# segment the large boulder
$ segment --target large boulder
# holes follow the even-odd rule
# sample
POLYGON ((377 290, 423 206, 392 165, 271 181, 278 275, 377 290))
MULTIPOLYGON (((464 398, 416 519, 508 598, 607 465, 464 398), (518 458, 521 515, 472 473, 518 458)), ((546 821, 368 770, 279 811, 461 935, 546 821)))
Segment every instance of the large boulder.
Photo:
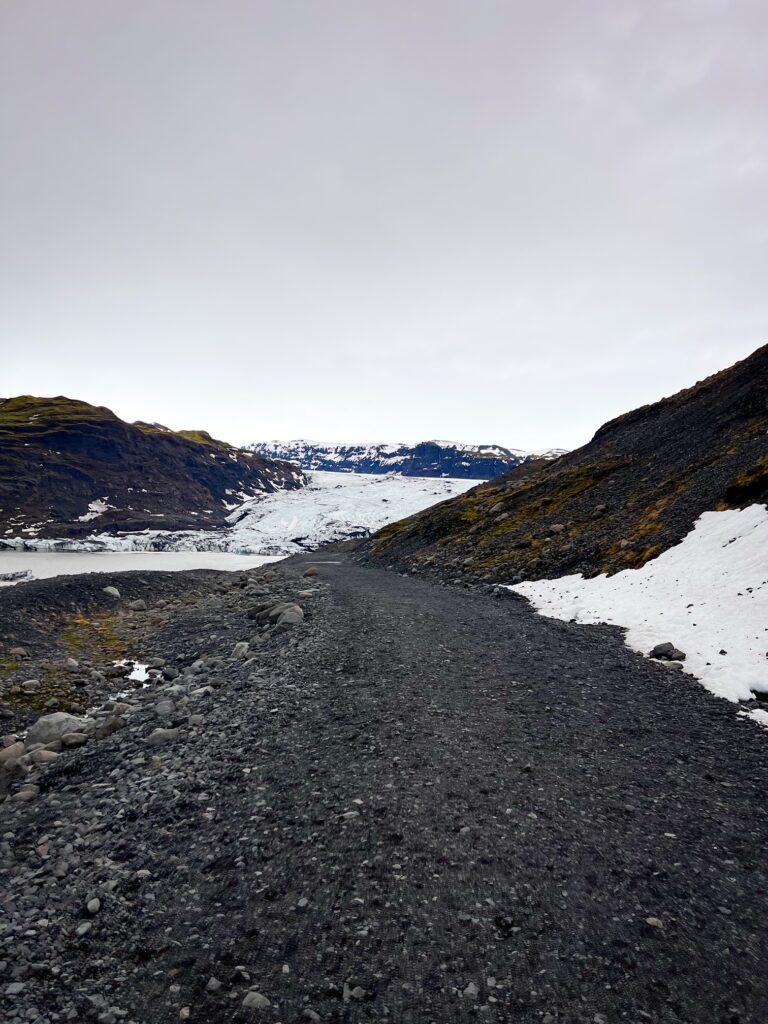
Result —
POLYGON ((683 661, 686 657, 685 653, 676 648, 671 642, 657 644, 650 653, 650 658, 673 661, 683 661))
POLYGON ((82 718, 63 712, 55 712, 39 718, 28 730, 26 738, 26 747, 28 748, 36 744, 46 745, 60 739, 66 734, 87 732, 93 726, 93 720, 82 718))
POLYGON ((285 628, 297 625, 303 622, 304 618, 304 613, 300 606, 296 604, 292 604, 281 612, 277 620, 277 626, 285 628))
POLYGON ((272 607, 269 611, 269 620, 272 622, 277 622, 287 611, 297 609, 301 611, 300 606, 299 606, 293 602, 282 602, 272 607))

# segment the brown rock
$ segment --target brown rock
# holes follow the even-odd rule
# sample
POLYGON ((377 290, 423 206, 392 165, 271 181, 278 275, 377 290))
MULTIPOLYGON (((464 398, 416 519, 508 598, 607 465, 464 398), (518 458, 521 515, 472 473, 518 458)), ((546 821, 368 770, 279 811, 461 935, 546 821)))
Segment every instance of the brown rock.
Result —
POLYGON ((32 763, 39 764, 45 764, 55 760, 58 758, 59 754, 54 751, 44 749, 40 749, 33 752, 29 755, 32 763))
POLYGON ((0 765, 5 765, 10 761, 18 758, 23 755, 25 747, 23 742, 17 741, 0 750, 0 765))

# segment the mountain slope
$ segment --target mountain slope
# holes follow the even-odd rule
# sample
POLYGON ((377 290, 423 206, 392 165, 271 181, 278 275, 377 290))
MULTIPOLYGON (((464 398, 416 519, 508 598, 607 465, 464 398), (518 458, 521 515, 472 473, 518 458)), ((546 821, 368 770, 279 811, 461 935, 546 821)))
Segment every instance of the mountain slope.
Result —
POLYGON ((302 486, 306 481, 300 470, 286 463, 269 461, 216 440, 203 432, 174 432, 157 424, 125 423, 108 409, 62 397, 48 398, 21 396, 0 401, 0 536, 39 537, 80 536, 98 531, 195 528, 210 529, 224 527, 227 514, 238 504, 257 494, 302 486))
POLYGON ((601 427, 589 444, 550 463, 530 462, 455 499, 380 531, 365 547, 365 556, 404 567, 506 582, 583 572, 586 576, 640 566, 682 539, 703 511, 739 507, 768 500, 768 349, 765 345, 748 358, 674 396, 623 415, 601 427))
MULTIPOLYGON (((434 477, 449 477, 457 479, 490 479, 510 471, 531 457, 528 453, 493 445, 465 445, 442 441, 427 441, 414 445, 396 444, 323 444, 304 440, 259 442, 246 447, 266 458, 285 459, 307 470, 382 474, 392 472, 407 476, 434 477)), ((562 452, 546 453, 547 457, 556 457, 562 452)))

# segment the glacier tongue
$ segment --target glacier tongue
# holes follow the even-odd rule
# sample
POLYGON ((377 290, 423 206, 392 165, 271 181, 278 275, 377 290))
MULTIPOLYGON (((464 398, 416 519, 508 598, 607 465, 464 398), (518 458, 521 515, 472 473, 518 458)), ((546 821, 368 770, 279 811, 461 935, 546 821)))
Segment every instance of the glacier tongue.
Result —
POLYGON ((317 471, 309 474, 309 486, 299 490, 260 495, 236 506, 227 518, 231 526, 223 531, 192 531, 174 532, 155 530, 117 536, 98 534, 82 539, 5 539, 2 546, 25 550, 58 551, 204 551, 283 556, 317 548, 323 544, 365 536, 390 523, 406 517, 476 486, 479 481, 465 479, 405 477, 398 475, 350 474, 317 471))

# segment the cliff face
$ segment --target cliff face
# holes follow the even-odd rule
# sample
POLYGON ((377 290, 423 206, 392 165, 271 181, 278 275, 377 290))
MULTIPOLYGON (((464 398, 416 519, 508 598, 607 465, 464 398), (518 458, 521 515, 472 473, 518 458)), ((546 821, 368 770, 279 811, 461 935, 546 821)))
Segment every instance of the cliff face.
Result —
POLYGON ((701 512, 768 501, 768 345, 736 365, 669 398, 621 416, 600 428, 589 444, 550 463, 528 462, 507 474, 414 517, 386 527, 368 543, 364 556, 412 569, 503 582, 551 577, 578 572, 590 575, 640 566, 686 536, 701 512))
POLYGON ((155 424, 123 422, 108 409, 61 397, 45 398, 22 396, 0 401, 0 538, 80 536, 96 532, 139 531, 145 529, 216 529, 224 526, 227 514, 242 501, 257 494, 304 486, 306 480, 298 467, 262 458, 211 438, 206 432, 174 432, 155 424))
MULTIPOLYGON (((442 477, 485 480, 504 474, 530 458, 530 454, 494 445, 465 445, 442 441, 426 441, 415 445, 395 444, 322 444, 304 440, 260 442, 247 447, 265 457, 286 459, 306 470, 383 474, 394 472, 405 476, 442 477)), ((547 457, 555 457, 563 452, 551 452, 547 457)))

